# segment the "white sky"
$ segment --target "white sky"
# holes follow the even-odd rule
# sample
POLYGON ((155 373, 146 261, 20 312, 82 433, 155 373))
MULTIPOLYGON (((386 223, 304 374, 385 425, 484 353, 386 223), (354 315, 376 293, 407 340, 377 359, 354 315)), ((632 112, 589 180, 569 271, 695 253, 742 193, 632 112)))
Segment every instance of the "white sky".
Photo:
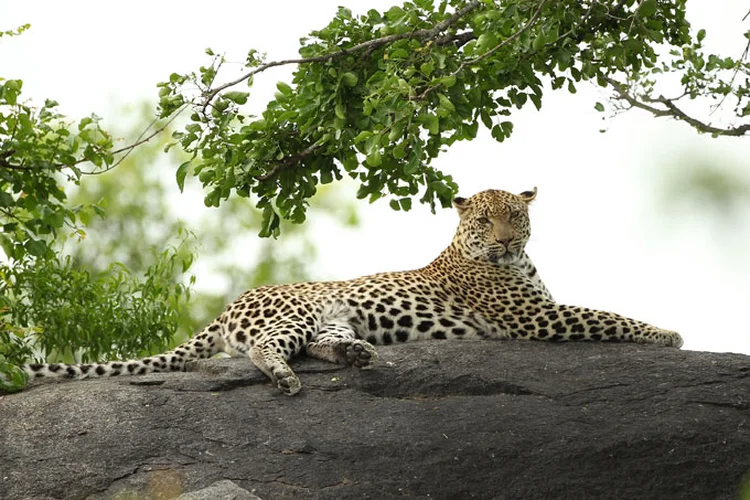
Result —
MULTIPOLYGON (((683 125, 635 111, 604 122, 593 106, 596 101, 605 101, 608 93, 583 83, 576 95, 547 92, 541 113, 529 108, 513 117, 515 128, 511 139, 500 145, 483 132, 477 140, 452 147, 435 165, 455 177, 464 197, 491 187, 519 192, 538 185, 539 194, 532 210, 533 235, 528 250, 557 301, 610 310, 681 332, 687 349, 750 353, 750 328, 744 314, 750 305, 750 214, 744 214, 745 227, 732 227, 732 234, 724 234, 709 225, 712 219, 699 216, 711 207, 696 207, 695 213, 664 210, 659 197, 659 183, 667 170, 679 171, 680 163, 692 158, 704 158, 739 169, 750 179, 750 139, 702 137, 683 125)), ((24 96, 38 102, 49 97, 61 102, 61 111, 76 118, 95 112, 111 123, 121 107, 157 97, 155 84, 172 73, 191 71, 208 62, 202 51, 208 46, 240 62, 250 47, 268 53, 268 60, 296 57, 299 38, 327 23, 342 2, 359 14, 371 8, 388 9, 396 0, 337 0, 254 2, 132 1, 126 2, 0 0, 0 31, 31 22, 32 29, 20 37, 0 41, 0 76, 24 80, 24 96)), ((407 214, 392 212, 384 202, 359 206, 365 223, 358 231, 345 231, 315 220, 323 277, 345 278, 382 271, 422 267, 450 242, 458 218, 448 209, 433 215, 420 205, 407 214)), ((744 46, 742 32, 750 27, 750 22, 740 23, 748 8, 742 1, 691 0, 688 13, 695 26, 707 28, 710 48, 737 57, 744 46)), ((278 80, 289 78, 291 67, 257 76, 252 97, 261 108, 278 80)), ((191 211, 201 204, 182 196, 177 210, 191 211)), ((241 283, 232 283, 238 294, 245 286, 241 283)))

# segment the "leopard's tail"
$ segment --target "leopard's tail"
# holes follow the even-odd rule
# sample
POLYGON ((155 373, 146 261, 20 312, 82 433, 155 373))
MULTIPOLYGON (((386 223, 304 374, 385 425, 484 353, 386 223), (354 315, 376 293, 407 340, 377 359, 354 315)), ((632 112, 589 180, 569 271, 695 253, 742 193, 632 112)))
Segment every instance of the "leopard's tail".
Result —
POLYGON ((22 368, 28 375, 30 380, 45 378, 64 378, 75 379, 127 375, 140 375, 156 372, 185 371, 187 362, 199 359, 208 358, 224 350, 224 341, 222 335, 222 324, 215 322, 205 328, 195 336, 174 349, 162 354, 129 361, 109 361, 100 363, 80 364, 26 364, 22 368))

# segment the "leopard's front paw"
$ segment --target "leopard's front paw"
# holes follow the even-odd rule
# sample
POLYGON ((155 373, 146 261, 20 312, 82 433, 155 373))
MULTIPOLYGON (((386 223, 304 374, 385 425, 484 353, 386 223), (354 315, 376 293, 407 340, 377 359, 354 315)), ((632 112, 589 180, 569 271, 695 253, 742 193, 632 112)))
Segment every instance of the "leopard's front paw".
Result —
POLYGON ((378 357, 377 352, 373 345, 366 341, 360 340, 353 340, 350 344, 346 346, 345 354, 347 363, 362 369, 370 369, 378 357))
POLYGON ((664 344, 669 347, 681 348, 683 344, 683 340, 679 333, 675 332, 676 331, 663 330, 663 334, 665 339, 664 344))
POLYGON ((677 332, 658 328, 648 336, 644 337, 642 341, 645 342, 659 344, 668 347, 672 347, 679 348, 683 345, 683 341, 681 337, 677 332))
POLYGON ((301 384, 299 379, 295 374, 291 374, 283 377, 277 378, 277 387, 285 394, 289 396, 294 395, 299 392, 301 388, 301 384))

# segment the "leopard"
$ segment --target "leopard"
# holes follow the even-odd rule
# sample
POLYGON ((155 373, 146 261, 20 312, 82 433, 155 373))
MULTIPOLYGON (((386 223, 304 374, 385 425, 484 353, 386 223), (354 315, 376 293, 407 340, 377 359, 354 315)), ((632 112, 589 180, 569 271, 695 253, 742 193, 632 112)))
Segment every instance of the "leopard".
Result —
POLYGON ((535 187, 519 194, 493 189, 482 191, 468 198, 456 197, 452 202, 460 221, 451 243, 428 265, 416 270, 380 273, 349 280, 274 284, 253 288, 243 293, 217 317, 186 342, 164 353, 135 360, 77 364, 27 364, 22 367, 31 379, 64 377, 74 379, 126 375, 141 375, 154 372, 185 371, 190 362, 211 357, 223 351, 235 356, 247 357, 284 395, 296 395, 302 388, 300 380, 288 364, 293 357, 303 355, 333 363, 369 369, 376 365, 378 354, 375 346, 426 340, 511 340, 628 342, 647 343, 679 348, 684 343, 679 333, 610 312, 556 303, 525 250, 531 234, 529 207, 538 194, 535 187))

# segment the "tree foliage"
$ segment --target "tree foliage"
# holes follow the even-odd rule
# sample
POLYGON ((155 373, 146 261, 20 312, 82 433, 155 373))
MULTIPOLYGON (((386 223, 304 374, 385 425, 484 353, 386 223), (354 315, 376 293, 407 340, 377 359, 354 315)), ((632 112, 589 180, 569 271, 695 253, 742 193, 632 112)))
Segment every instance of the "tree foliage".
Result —
POLYGON ((389 194, 393 209, 409 210, 414 195, 427 204, 447 206, 457 187, 451 178, 431 166, 431 160, 456 141, 474 139, 481 123, 500 143, 513 134, 512 112, 529 105, 541 109, 545 91, 563 89, 573 93, 582 81, 614 89, 614 111, 633 106, 686 122, 701 132, 740 136, 750 131, 750 124, 722 129, 688 116, 675 104, 679 99, 708 97, 732 100, 737 118, 750 114, 750 67, 743 57, 737 59, 704 54, 702 44, 706 31, 693 32, 686 18, 686 0, 567 0, 449 1, 415 0, 382 12, 372 10, 358 16, 342 6, 328 25, 302 40, 298 59, 267 62, 256 50, 249 49, 243 74, 225 84, 218 81, 226 58, 207 49, 211 61, 197 72, 171 75, 168 81, 160 83, 160 117, 169 117, 189 107, 191 121, 173 138, 191 157, 176 172, 179 185, 189 173, 198 177, 207 190, 205 205, 217 206, 233 192, 240 196, 256 195, 264 216, 262 236, 278 235, 280 219, 303 222, 308 199, 315 194, 317 187, 348 175, 360 183, 358 197, 372 201, 389 194), (244 112, 253 78, 270 67, 297 64, 292 83, 278 82, 276 95, 259 117, 244 112), (657 77, 670 72, 679 76, 683 94, 671 99, 657 93, 657 77))
MULTIPOLYGON (((0 243, 5 258, 0 259, 0 388, 18 389, 24 382, 24 375, 17 367, 32 358, 89 361, 109 357, 132 357, 163 348, 174 334, 188 299, 189 286, 174 278, 188 269, 193 258, 186 238, 172 247, 164 247, 142 272, 134 272, 116 262, 109 262, 105 274, 78 268, 60 249, 68 238, 81 239, 85 237, 84 223, 105 213, 97 204, 71 206, 66 190, 80 183, 81 179, 112 169, 138 142, 117 150, 111 135, 100 127, 98 117, 93 115, 74 122, 57 112, 57 102, 48 99, 38 108, 22 99, 22 80, 0 78, 0 243)), ((24 31, 25 27, 1 33, 12 36, 24 31)))

